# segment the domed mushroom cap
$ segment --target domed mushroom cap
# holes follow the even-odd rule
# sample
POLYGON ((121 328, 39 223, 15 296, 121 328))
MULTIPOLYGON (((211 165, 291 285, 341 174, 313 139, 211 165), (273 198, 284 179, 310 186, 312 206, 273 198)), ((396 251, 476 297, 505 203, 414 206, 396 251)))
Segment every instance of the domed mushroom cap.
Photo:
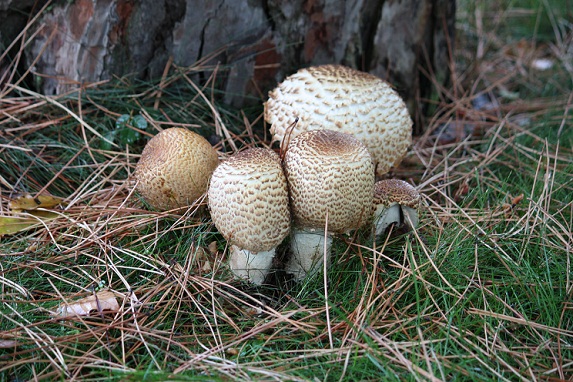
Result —
POLYGON ((374 183, 374 170, 371 157, 365 146, 351 135, 330 130, 316 130, 301 133, 292 140, 285 154, 284 163, 285 173, 289 185, 291 201, 291 209, 295 225, 302 228, 315 228, 324 229, 328 214, 328 231, 341 233, 358 228, 371 218, 371 213, 374 183))
POLYGON ((373 158, 377 174, 381 175, 387 173, 390 168, 399 164, 411 143, 412 123, 407 107, 399 95, 383 80, 373 75, 342 66, 334 65, 325 65, 302 69, 285 79, 279 86, 269 93, 269 98, 265 105, 265 120, 272 125, 270 129, 274 141, 282 142, 286 138, 293 138, 304 131, 323 129, 328 129, 352 134, 365 144, 373 158), (290 132, 289 126, 294 126, 290 132))
POLYGON ((405 181, 398 179, 388 179, 376 182, 374 190, 374 204, 388 207, 394 204, 399 204, 402 206, 406 206, 411 208, 418 209, 421 197, 419 192, 411 185, 405 181))
POLYGON ((170 128, 160 132, 150 140, 144 148, 140 159, 136 166, 135 177, 138 182, 137 190, 150 205, 159 210, 166 210, 189 205, 199 198, 206 192, 210 176, 218 164, 218 157, 217 153, 206 139, 195 133, 183 128, 170 128))
POLYGON ((254 253, 272 250, 288 235, 290 227, 290 216, 287 185, 279 156, 271 150, 260 148, 252 148, 236 154, 220 164, 214 172, 208 189, 208 201, 212 219, 219 232, 232 244, 254 253))

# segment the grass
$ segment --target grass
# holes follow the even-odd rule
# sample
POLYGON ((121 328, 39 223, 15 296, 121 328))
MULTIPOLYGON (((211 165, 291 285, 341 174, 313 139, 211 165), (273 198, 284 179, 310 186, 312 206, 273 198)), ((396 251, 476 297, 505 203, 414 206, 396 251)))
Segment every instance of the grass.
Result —
MULTIPOLYGON (((537 49, 520 43, 522 37, 535 37, 535 31, 510 28, 527 13, 512 3, 504 4, 503 20, 495 9, 480 5, 474 8, 461 2, 460 46, 452 89, 443 89, 425 135, 417 138, 405 161, 392 175, 413 181, 425 195, 421 225, 415 232, 393 234, 377 243, 368 242, 366 232, 335 239, 336 254, 326 282, 320 274, 299 285, 284 283, 256 288, 233 279, 225 266, 226 245, 198 204, 185 211, 156 212, 149 210, 133 191, 132 172, 144 142, 160 127, 181 126, 224 138, 217 144, 223 158, 236 147, 269 144, 258 115, 246 116, 216 103, 210 85, 200 89, 188 79, 198 70, 217 77, 212 68, 194 67, 174 71, 156 84, 138 84, 122 80, 86 88, 50 100, 18 88, 1 98, 0 137, 0 215, 11 216, 9 201, 22 193, 49 194, 66 199, 66 207, 29 212, 26 216, 39 224, 0 238, 0 381, 42 379, 123 380, 468 380, 565 380, 573 378, 573 273, 571 267, 573 212, 572 72, 566 59, 571 59, 572 30, 549 20, 550 30, 569 31, 558 38, 535 40, 537 49), (119 310, 65 318, 51 315, 64 302, 70 303, 107 289, 116 292, 119 310), (530 68, 542 46, 543 58, 550 58, 555 66, 541 73, 530 68), (435 135, 440 129, 456 139, 435 135), (488 108, 474 107, 485 98, 488 108), (505 24, 501 40, 496 28, 505 24), (146 123, 135 121, 140 114, 146 123)), ((548 13, 543 2, 535 9, 548 13)))

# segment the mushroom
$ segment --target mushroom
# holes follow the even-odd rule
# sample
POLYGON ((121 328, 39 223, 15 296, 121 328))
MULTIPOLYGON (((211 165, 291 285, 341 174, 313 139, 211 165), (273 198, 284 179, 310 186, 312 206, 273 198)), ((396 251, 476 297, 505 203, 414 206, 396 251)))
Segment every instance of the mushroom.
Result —
POLYGON ((135 170, 135 178, 138 182, 136 187, 140 195, 154 208, 160 210, 167 210, 190 205, 206 192, 210 176, 218 164, 218 156, 216 151, 205 138, 191 131, 181 128, 168 128, 155 135, 145 146, 135 170))
POLYGON ((328 129, 352 134, 364 143, 372 156, 377 175, 382 175, 388 172, 390 168, 399 164, 411 143, 412 122, 405 104, 398 94, 388 83, 373 75, 343 66, 335 65, 324 65, 302 69, 287 78, 273 90, 269 92, 269 98, 265 105, 264 118, 271 126, 270 131, 273 135, 273 141, 279 141, 283 147, 288 146, 288 141, 304 131, 323 129, 328 129))
POLYGON ((287 184, 279 156, 272 150, 260 148, 252 148, 236 154, 220 164, 213 173, 208 191, 208 202, 213 222, 219 231, 230 243, 230 268, 238 276, 257 284, 262 284, 271 267, 276 248, 288 234, 290 229, 290 214, 287 184))
POLYGON ((297 281, 314 271, 322 262, 324 252, 328 264, 333 233, 344 233, 360 227, 371 219, 374 182, 374 169, 371 157, 367 149, 361 142, 351 135, 330 130, 314 130, 301 133, 291 141, 284 155, 284 167, 290 193, 291 210, 294 226, 291 243, 291 257, 286 266, 287 273, 292 273, 297 281))
POLYGON ((375 236, 381 236, 391 224, 395 223, 399 225, 405 224, 411 229, 417 227, 419 222, 419 216, 418 218, 420 200, 421 198, 419 192, 411 185, 403 180, 395 179, 389 179, 376 182, 374 189, 374 214, 375 236))

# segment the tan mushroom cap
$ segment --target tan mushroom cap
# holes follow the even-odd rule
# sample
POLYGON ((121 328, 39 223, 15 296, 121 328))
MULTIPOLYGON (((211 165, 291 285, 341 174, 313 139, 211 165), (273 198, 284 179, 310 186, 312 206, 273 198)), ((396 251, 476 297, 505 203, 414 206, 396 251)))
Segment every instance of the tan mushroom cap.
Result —
POLYGON ((380 205, 386 207, 388 207, 394 204, 398 204, 402 206, 406 206, 411 208, 418 209, 421 197, 418 191, 411 185, 405 181, 398 179, 385 179, 387 180, 382 180, 375 183, 374 194, 374 205, 380 205))
POLYGON ((396 91, 387 83, 374 75, 338 65, 324 65, 302 69, 287 78, 276 88, 269 93, 269 98, 265 105, 265 119, 271 126, 270 130, 273 135, 273 141, 282 142, 285 137, 293 138, 304 131, 323 129, 334 130, 352 134, 365 144, 373 158, 377 174, 382 175, 388 172, 390 168, 399 164, 411 143, 412 123, 407 107, 396 91), (293 126, 292 131, 288 129, 293 126))
POLYGON ((208 201, 212 220, 219 231, 231 244, 254 253, 268 251, 274 248, 288 235, 290 228, 290 216, 287 185, 279 156, 271 150, 260 148, 252 148, 236 154, 220 164, 214 172, 208 189, 208 201))
POLYGON ((284 162, 285 174, 290 188, 291 207, 294 223, 297 227, 324 229, 328 214, 328 231, 339 233, 358 228, 368 221, 371 215, 374 183, 374 169, 371 157, 365 146, 351 135, 330 130, 316 130, 301 133, 292 140, 285 154, 284 162))
POLYGON ((135 177, 138 182, 137 190, 150 205, 159 210, 166 210, 190 205, 204 194, 207 190, 209 180, 211 175, 218 163, 218 155, 207 140, 198 134, 183 128, 170 128, 160 132, 150 140, 144 148, 140 159, 136 166, 135 177))

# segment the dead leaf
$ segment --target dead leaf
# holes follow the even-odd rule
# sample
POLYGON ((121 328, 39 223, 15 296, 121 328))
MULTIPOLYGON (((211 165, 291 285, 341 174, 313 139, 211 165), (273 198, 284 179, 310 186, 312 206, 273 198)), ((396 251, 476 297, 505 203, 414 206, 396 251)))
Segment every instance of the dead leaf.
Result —
POLYGON ((36 197, 32 197, 29 193, 25 195, 11 200, 9 204, 9 208, 14 211, 27 211, 34 210, 38 208, 53 208, 64 203, 64 199, 46 195, 40 195, 36 197))
POLYGON ((511 204, 509 203, 503 203, 502 205, 502 209, 507 219, 513 212, 513 211, 518 204, 523 200, 525 194, 521 194, 517 196, 512 198, 511 199, 511 204))
POLYGON ((25 195, 11 200, 9 206, 14 215, 10 216, 0 216, 0 236, 8 234, 13 234, 36 226, 42 222, 54 219, 58 217, 58 213, 44 210, 45 209, 53 208, 64 203, 64 199, 51 196, 41 195, 33 198, 29 193, 25 195))
POLYGON ((52 313, 57 317, 61 317, 63 318, 73 316, 86 316, 93 312, 110 311, 119 311, 120 307, 115 294, 111 291, 107 290, 103 290, 85 298, 76 301, 70 304, 66 303, 60 304, 56 312, 52 313))
POLYGON ((203 247, 198 247, 196 252, 195 257, 196 260, 200 270, 204 272, 210 272, 212 269, 212 265, 209 257, 207 253, 203 247))
POLYGON ((40 222, 36 219, 30 218, 0 216, 0 236, 7 234, 13 234, 31 227, 36 225, 40 222))
POLYGON ((32 217, 18 216, 0 216, 0 236, 7 234, 13 234, 33 227, 41 223, 41 221, 46 221, 54 219, 59 216, 57 213, 48 211, 32 211, 28 214, 31 215, 36 216, 36 218, 32 217))
POLYGON ((520 194, 512 199, 512 206, 514 207, 522 201, 524 197, 524 194, 520 194))
POLYGON ((18 346, 19 344, 17 341, 13 340, 0 340, 0 348, 14 348, 18 346))
POLYGON ((208 246, 209 253, 214 256, 215 255, 217 255, 218 251, 217 247, 217 243, 216 241, 212 241, 208 246))

